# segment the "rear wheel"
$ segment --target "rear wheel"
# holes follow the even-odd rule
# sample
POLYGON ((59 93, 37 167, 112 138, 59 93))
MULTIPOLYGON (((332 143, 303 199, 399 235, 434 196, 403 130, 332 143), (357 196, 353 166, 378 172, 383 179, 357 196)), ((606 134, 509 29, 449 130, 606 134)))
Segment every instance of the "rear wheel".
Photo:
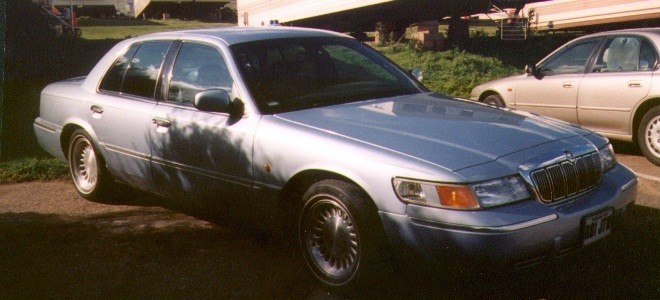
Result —
POLYGON ((387 253, 382 228, 375 205, 367 198, 359 188, 352 184, 337 180, 325 180, 316 183, 309 188, 303 197, 303 206, 300 213, 298 234, 303 256, 311 272, 326 286, 337 291, 354 291, 361 286, 367 286, 370 281, 380 279, 378 275, 386 271, 382 253, 387 253))
POLYGON ((73 132, 70 140, 68 152, 68 156, 69 166, 72 178, 77 191, 82 197, 91 200, 97 200, 103 196, 107 195, 114 181, 106 169, 102 158, 95 148, 89 135, 83 129, 78 129, 73 132))
POLYGON ((505 107, 505 105, 503 100, 501 96, 497 94, 492 94, 488 96, 483 100, 484 103, 498 107, 505 107))
POLYGON ((638 143, 643 153, 647 159, 656 165, 660 166, 660 106, 657 106, 646 112, 642 119, 639 126, 637 135, 638 143))

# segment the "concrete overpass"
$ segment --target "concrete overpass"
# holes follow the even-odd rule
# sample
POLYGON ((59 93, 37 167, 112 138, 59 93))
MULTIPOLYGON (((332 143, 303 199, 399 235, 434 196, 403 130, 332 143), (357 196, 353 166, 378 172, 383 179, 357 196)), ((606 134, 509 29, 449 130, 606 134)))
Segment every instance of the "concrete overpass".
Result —
POLYGON ((529 18, 530 27, 538 31, 573 30, 584 30, 591 31, 629 27, 648 27, 660 25, 660 0, 558 0, 539 3, 533 3, 526 5, 523 11, 529 18))
POLYGON ((268 1, 258 0, 238 0, 237 5, 239 26, 258 26, 267 25, 274 21, 287 25, 327 29, 342 32, 349 32, 358 34, 368 31, 374 31, 378 22, 386 25, 388 31, 394 32, 396 37, 402 36, 409 25, 423 21, 440 20, 446 17, 450 17, 448 36, 448 43, 460 46, 465 45, 469 39, 469 21, 461 17, 482 13, 488 13, 493 6, 521 9, 525 4, 540 0, 368 0, 357 1, 349 0, 272 0, 268 1))
POLYGON ((236 2, 236 0, 51 0, 52 4, 58 6, 73 6, 75 10, 91 11, 96 10, 109 11, 122 15, 136 18, 146 14, 146 17, 155 18, 162 17, 163 12, 175 17, 198 18, 202 18, 211 13, 218 13, 218 10, 231 2, 236 2))
POLYGON ((373 31, 377 22, 384 22, 398 29, 405 28, 409 25, 420 21, 437 20, 447 17, 460 17, 489 12, 492 4, 502 7, 514 7, 521 8, 527 3, 536 2, 540 0, 496 0, 492 1, 484 0, 364 0, 360 1, 346 0, 328 0, 324 1, 312 0, 239 0, 237 4, 239 25, 256 26, 269 24, 271 20, 276 20, 283 24, 299 26, 329 29, 342 32, 373 31))

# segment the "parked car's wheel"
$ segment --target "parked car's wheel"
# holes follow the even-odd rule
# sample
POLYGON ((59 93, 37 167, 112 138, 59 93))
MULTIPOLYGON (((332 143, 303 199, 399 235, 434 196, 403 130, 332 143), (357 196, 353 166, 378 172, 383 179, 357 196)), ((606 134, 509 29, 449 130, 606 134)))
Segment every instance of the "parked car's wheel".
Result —
POLYGON ((352 291, 361 286, 365 286, 370 282, 386 272, 383 260, 387 253, 382 227, 374 204, 355 185, 337 180, 325 180, 312 185, 303 196, 303 205, 299 220, 299 229, 298 234, 304 258, 309 268, 316 277, 328 287, 341 291, 352 291))
POLYGON ((71 175, 77 192, 84 198, 91 200, 97 200, 102 197, 107 195, 114 181, 105 168, 103 159, 95 148, 89 135, 83 129, 78 129, 73 132, 69 143, 68 158, 71 175))
POLYGON ((492 94, 484 98, 483 102, 487 104, 499 107, 505 107, 504 101, 503 100, 501 96, 497 94, 492 94))
POLYGON ((660 166, 660 106, 657 106, 646 112, 642 119, 639 127, 637 136, 639 145, 643 153, 647 159, 656 165, 660 166))

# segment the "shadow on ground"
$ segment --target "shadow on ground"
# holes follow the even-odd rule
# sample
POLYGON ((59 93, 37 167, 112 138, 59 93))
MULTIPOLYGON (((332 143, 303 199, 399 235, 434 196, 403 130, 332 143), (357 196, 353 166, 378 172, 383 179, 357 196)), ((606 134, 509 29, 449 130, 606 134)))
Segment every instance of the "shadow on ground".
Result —
POLYGON ((643 156, 639 147, 637 144, 631 142, 617 141, 612 140, 611 142, 614 148, 616 154, 621 154, 640 156, 643 156))
MULTIPOLYGON (((54 214, 24 213, 0 213, 0 298, 240 298, 344 299, 365 297, 361 295, 350 297, 333 295, 320 288, 305 270, 304 263, 298 258, 296 245, 286 238, 253 234, 243 226, 212 215, 198 207, 137 192, 127 191, 120 196, 109 200, 127 209, 72 218, 54 214)), ((389 278, 383 278, 381 286, 368 288, 367 298, 401 299, 413 297, 422 299, 445 298, 660 298, 660 209, 634 205, 628 218, 611 237, 585 251, 564 258, 560 263, 511 272, 494 272, 490 274, 463 274, 457 277, 447 273, 429 272, 419 273, 409 268, 400 268, 389 278)))

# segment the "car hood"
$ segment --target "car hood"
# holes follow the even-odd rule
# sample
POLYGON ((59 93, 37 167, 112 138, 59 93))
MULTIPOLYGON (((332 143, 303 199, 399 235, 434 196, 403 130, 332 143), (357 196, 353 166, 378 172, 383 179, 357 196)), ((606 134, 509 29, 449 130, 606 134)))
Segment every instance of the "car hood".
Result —
POLYGON ((370 101, 317 108, 279 114, 275 117, 304 126, 314 128, 327 134, 340 136, 378 148, 404 154, 426 162, 434 164, 453 171, 493 161, 503 156, 549 142, 576 136, 589 134, 589 132, 557 120, 537 117, 528 113, 498 108, 468 101, 448 98, 431 93, 395 97, 370 101))

